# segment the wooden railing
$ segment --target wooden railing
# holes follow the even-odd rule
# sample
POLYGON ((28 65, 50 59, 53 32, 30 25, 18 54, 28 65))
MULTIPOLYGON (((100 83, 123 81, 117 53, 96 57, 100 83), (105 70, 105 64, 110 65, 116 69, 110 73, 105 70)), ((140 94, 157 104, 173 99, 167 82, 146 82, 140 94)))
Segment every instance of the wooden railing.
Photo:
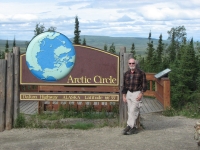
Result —
POLYGON ((159 79, 157 79, 153 76, 156 74, 152 73, 146 73, 146 77, 149 84, 148 85, 148 89, 144 94, 145 96, 149 96, 154 97, 163 105, 164 109, 170 106, 170 82, 169 78, 164 77, 159 79))

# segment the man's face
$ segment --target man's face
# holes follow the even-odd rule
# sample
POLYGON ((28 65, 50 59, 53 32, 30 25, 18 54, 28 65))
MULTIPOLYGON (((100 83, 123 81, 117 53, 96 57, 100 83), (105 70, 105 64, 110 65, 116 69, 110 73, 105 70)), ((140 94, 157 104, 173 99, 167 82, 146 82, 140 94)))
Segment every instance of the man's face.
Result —
POLYGON ((130 59, 128 63, 129 67, 131 70, 135 69, 135 60, 134 59, 130 59))

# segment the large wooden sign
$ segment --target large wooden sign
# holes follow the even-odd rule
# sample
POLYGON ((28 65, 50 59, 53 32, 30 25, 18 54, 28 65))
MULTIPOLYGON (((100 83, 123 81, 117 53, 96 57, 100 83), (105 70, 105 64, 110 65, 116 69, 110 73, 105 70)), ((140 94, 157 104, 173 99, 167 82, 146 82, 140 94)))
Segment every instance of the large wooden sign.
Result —
MULTIPOLYGON (((36 77, 32 74, 27 66, 26 59, 26 54, 22 54, 20 57, 20 84, 23 85, 59 85, 80 86, 118 86, 119 84, 119 56, 107 52, 96 48, 86 46, 78 45, 74 45, 74 46, 76 53, 76 58, 75 63, 73 68, 68 75, 61 79, 54 82, 49 82, 41 80, 36 77)), ((48 59, 48 55, 47 57, 44 59, 48 59)))

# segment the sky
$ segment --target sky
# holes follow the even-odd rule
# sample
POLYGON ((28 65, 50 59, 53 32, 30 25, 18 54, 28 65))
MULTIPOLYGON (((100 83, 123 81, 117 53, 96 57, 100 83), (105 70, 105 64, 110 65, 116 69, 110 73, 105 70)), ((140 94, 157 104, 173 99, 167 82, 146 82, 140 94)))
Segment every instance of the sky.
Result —
POLYGON ((52 27, 56 27, 56 31, 63 34, 69 38, 74 37, 75 17, 78 16, 79 24, 79 28, 81 31, 80 35, 110 36, 113 37, 137 37, 148 38, 149 33, 151 30, 151 37, 157 39, 158 39, 161 33, 164 41, 168 38, 168 31, 179 26, 183 26, 186 28, 187 38, 189 41, 192 37, 196 41, 200 41, 200 0, 126 0, 4 0, 6 1, 0 0, 0 39, 9 40, 14 40, 12 39, 30 41, 33 37, 36 24, 44 25, 46 29, 52 27))

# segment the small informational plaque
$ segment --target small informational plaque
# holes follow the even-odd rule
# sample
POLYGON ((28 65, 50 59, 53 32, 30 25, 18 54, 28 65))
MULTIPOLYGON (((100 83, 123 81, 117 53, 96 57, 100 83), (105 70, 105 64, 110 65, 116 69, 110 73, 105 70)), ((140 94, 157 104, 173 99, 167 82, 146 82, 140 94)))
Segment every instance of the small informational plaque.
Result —
POLYGON ((159 78, 167 76, 168 74, 171 70, 167 68, 167 69, 164 70, 160 72, 153 76, 156 76, 154 77, 158 79, 159 78))

